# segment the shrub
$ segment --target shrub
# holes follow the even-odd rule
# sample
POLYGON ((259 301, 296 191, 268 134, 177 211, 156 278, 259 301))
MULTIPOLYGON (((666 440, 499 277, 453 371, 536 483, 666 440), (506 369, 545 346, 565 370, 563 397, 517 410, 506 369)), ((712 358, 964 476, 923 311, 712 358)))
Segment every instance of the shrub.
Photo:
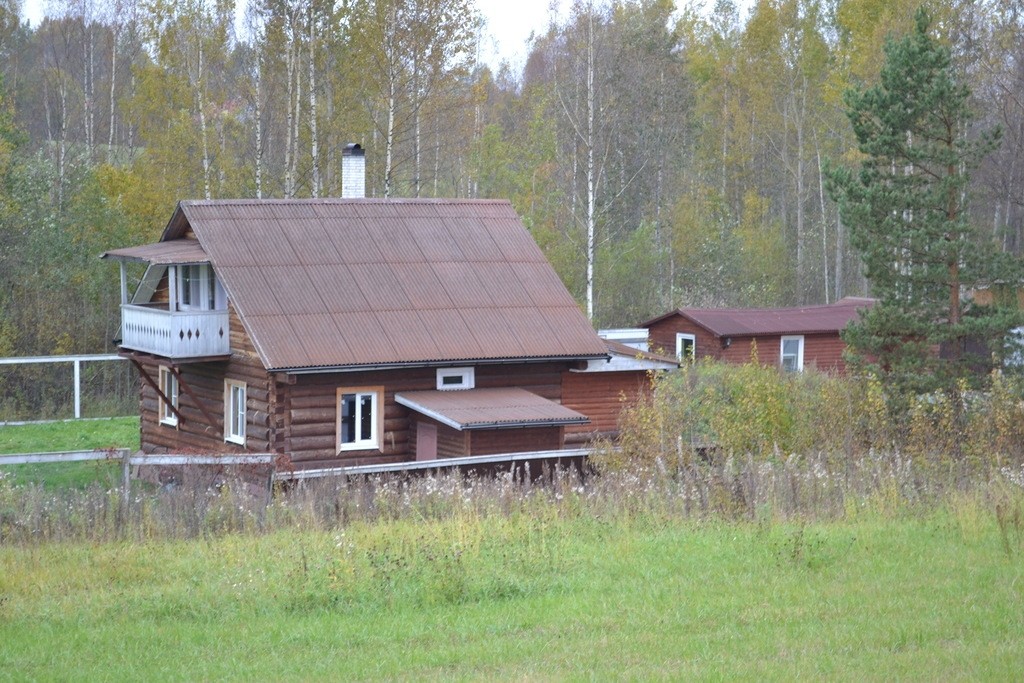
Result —
POLYGON ((993 376, 991 392, 970 392, 964 384, 958 392, 919 395, 898 410, 892 407, 879 381, 873 377, 836 377, 809 370, 802 373, 787 373, 754 362, 737 366, 707 360, 655 378, 653 396, 625 411, 622 421, 621 451, 600 456, 597 463, 607 471, 654 462, 689 464, 696 458, 732 454, 770 460, 793 453, 822 452, 850 457, 876 450, 898 450, 915 458, 933 461, 974 459, 1017 464, 1024 455, 1024 409, 1020 379, 993 376))

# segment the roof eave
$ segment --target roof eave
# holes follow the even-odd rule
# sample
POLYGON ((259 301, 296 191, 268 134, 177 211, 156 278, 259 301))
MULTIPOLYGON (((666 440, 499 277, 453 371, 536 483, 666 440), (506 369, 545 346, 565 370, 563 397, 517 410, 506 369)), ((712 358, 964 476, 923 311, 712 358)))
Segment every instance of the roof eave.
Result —
POLYGON ((611 357, 606 354, 559 356, 526 357, 487 359, 463 359, 428 361, 417 361, 390 363, 378 363, 323 366, 266 368, 268 372, 300 375, 326 373, 339 373, 422 368, 432 367, 439 368, 472 365, 502 365, 526 363, 562 362, 598 360, 607 360, 611 357))

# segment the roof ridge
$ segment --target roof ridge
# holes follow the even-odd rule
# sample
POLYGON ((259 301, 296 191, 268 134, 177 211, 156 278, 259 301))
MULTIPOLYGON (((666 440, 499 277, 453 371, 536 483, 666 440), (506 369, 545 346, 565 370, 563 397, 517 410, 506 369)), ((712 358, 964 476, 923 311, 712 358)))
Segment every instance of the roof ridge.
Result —
MULTIPOLYGON (((828 304, 814 304, 793 306, 777 307, 714 307, 710 308, 694 307, 680 308, 676 311, 685 313, 700 312, 741 312, 745 313, 758 312, 795 312, 816 309, 828 309, 845 307, 855 305, 849 301, 844 303, 842 299, 828 304)), ((864 298, 859 301, 873 301, 873 299, 868 298, 864 298)))
POLYGON ((322 198, 232 198, 210 199, 182 199, 179 203, 185 206, 219 206, 253 204, 336 204, 441 204, 510 204, 510 200, 491 198, 353 198, 326 197, 322 198))

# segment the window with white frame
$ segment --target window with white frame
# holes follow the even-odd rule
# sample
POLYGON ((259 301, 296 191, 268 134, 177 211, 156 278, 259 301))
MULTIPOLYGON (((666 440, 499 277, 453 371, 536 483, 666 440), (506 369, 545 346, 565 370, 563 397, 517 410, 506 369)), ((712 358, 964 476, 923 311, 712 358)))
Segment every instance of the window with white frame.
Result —
POLYGON ((679 360, 693 362, 696 354, 696 338, 694 334, 682 333, 676 333, 676 355, 679 360))
POLYGON ((1012 368, 1019 369, 1024 368, 1024 327, 1015 327, 1010 330, 1005 341, 1005 346, 1007 353, 1003 360, 1003 366, 1007 368, 1012 368))
POLYGON ((804 343, 804 336, 783 336, 781 339, 781 354, 780 361, 782 369, 786 371, 797 372, 803 370, 804 343))
POLYGON ((363 388, 343 388, 338 390, 337 398, 338 402, 337 415, 338 451, 365 450, 378 449, 383 423, 381 405, 382 387, 365 387, 363 388))
POLYGON ((177 282, 176 290, 178 310, 223 310, 226 306, 226 295, 209 264, 194 264, 176 266, 177 282))
POLYGON ((225 380, 225 404, 224 439, 228 442, 244 445, 246 438, 246 383, 233 380, 225 380))
POLYGON ((177 377, 168 367, 160 367, 158 379, 159 388, 162 395, 159 400, 159 422, 163 424, 174 426, 178 425, 178 417, 175 411, 178 406, 178 396, 179 390, 177 377))
POLYGON ((455 368, 438 368, 436 378, 436 388, 439 390, 454 390, 471 389, 475 387, 475 372, 473 367, 459 367, 455 368))

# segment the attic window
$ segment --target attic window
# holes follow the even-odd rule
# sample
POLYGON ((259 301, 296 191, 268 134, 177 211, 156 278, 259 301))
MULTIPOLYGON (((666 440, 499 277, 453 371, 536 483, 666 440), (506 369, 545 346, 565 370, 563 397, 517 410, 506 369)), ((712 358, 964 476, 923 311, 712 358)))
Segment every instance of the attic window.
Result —
POLYGON ((441 368, 437 370, 437 379, 436 386, 437 390, 458 390, 473 389, 475 386, 475 373, 473 367, 460 367, 458 368, 441 368))

